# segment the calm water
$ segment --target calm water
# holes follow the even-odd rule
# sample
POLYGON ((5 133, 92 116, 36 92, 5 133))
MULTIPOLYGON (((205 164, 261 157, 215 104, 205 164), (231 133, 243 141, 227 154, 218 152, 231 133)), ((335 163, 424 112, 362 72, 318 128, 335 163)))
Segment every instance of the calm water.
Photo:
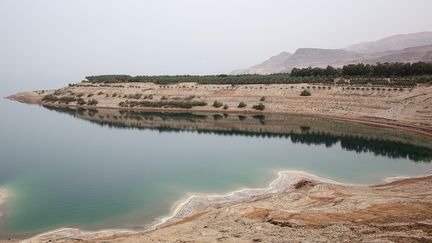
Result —
POLYGON ((432 140, 386 129, 319 119, 295 117, 245 116, 214 114, 181 114, 72 110, 54 110, 4 100, 0 100, 0 186, 8 189, 13 196, 3 209, 7 214, 0 222, 0 237, 29 235, 60 227, 78 227, 88 229, 138 227, 149 223, 161 216, 168 214, 174 202, 180 199, 188 192, 211 193, 221 193, 245 187, 263 187, 272 180, 278 170, 289 169, 304 170, 320 176, 353 183, 374 183, 390 176, 425 174, 432 172, 432 140))

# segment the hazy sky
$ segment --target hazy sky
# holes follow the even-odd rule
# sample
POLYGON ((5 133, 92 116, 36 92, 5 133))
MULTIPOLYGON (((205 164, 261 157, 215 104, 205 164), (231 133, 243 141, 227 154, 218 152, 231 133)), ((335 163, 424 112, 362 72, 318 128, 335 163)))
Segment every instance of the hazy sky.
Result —
POLYGON ((0 89, 27 89, 57 87, 93 74, 207 74, 228 73, 234 69, 247 67, 258 63, 282 51, 292 52, 301 47, 339 48, 358 42, 377 39, 395 34, 432 30, 432 0, 426 0, 282 0, 0 0, 0 89))

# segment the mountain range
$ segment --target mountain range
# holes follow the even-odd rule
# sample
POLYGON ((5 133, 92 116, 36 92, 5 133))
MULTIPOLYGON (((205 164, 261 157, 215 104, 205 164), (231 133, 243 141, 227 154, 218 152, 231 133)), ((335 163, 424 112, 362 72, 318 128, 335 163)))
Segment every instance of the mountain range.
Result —
POLYGON ((367 42, 351 45, 345 48, 337 49, 303 48, 299 48, 292 54, 287 52, 283 52, 270 58, 264 62, 246 69, 235 70, 230 74, 264 74, 284 72, 289 72, 292 68, 315 67, 325 67, 329 65, 336 67, 340 67, 347 64, 357 63, 374 64, 378 62, 416 62, 421 61, 428 62, 432 62, 432 32, 421 32, 417 33, 405 34, 391 36, 375 41, 367 42))

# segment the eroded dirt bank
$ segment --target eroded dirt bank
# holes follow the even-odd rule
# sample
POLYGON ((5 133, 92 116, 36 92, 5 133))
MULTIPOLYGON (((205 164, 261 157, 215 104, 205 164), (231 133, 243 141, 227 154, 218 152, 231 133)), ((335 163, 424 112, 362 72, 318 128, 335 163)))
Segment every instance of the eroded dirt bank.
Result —
POLYGON ((167 225, 162 228, 146 233, 116 232, 97 234, 82 232, 78 230, 62 230, 32 238, 28 242, 82 242, 236 242, 296 242, 300 241, 323 242, 357 242, 362 241, 373 242, 432 242, 432 176, 426 177, 401 180, 382 185, 368 186, 344 185, 317 181, 312 179, 304 179, 294 184, 293 188, 285 191, 267 195, 257 196, 250 200, 207 207, 184 219, 167 225))

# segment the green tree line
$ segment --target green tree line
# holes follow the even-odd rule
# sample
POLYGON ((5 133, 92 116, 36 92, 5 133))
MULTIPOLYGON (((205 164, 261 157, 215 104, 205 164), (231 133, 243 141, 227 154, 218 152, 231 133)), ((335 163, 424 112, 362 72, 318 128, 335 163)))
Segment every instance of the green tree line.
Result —
POLYGON ((341 68, 335 68, 331 66, 325 68, 313 67, 292 69, 291 73, 280 73, 264 75, 253 74, 235 75, 228 75, 224 74, 216 75, 179 75, 141 76, 119 75, 109 75, 89 76, 85 78, 92 83, 116 83, 139 82, 155 83, 163 85, 187 82, 195 82, 199 84, 225 84, 230 85, 253 84, 285 84, 308 83, 332 83, 334 78, 341 77, 352 79, 351 83, 356 83, 360 84, 369 83, 380 85, 386 85, 389 81, 383 78, 393 78, 394 84, 403 85, 414 85, 417 83, 432 83, 432 63, 421 62, 411 63, 396 63, 378 63, 374 65, 366 64, 351 64, 345 65, 341 68))

